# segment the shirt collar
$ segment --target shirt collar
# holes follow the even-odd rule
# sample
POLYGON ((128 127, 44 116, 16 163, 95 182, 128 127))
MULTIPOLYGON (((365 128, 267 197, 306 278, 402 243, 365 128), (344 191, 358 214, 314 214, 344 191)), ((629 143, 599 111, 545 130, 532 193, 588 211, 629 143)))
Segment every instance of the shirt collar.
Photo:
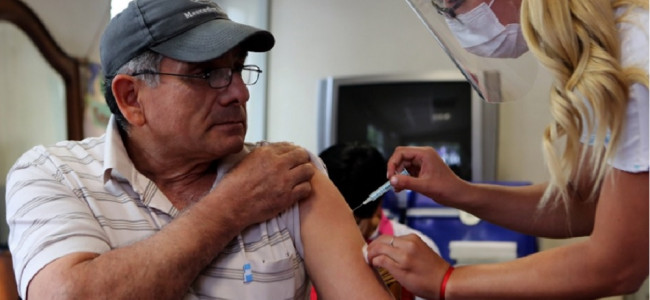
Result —
POLYGON ((129 157, 122 140, 118 129, 118 125, 113 114, 109 119, 106 131, 104 150, 104 183, 106 184, 108 180, 110 180, 112 176, 122 179, 127 179, 123 174, 129 174, 131 169, 135 169, 129 157))
POLYGON ((164 194, 160 192, 156 185, 148 178, 139 172, 135 167, 125 147, 114 116, 111 116, 108 122, 105 139, 106 139, 104 153, 104 186, 110 191, 125 191, 133 196, 137 196, 140 201, 145 205, 169 214, 175 216, 178 212, 164 194), (128 184, 130 188, 125 190, 123 186, 128 184))

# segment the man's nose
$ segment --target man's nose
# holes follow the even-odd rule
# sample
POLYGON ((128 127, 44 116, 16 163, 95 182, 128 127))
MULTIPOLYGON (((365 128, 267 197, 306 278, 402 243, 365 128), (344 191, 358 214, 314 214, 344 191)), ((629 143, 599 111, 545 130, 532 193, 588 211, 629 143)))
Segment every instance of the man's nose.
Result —
POLYGON ((230 85, 226 89, 226 93, 228 94, 226 98, 228 102, 236 101, 240 103, 240 104, 244 104, 248 101, 250 96, 247 85, 243 81, 241 73, 237 72, 233 72, 230 85))

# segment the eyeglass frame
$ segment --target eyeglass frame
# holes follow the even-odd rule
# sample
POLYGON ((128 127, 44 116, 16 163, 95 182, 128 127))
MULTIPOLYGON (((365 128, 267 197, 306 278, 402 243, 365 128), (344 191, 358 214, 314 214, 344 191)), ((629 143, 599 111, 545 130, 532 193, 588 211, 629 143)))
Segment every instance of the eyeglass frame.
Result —
POLYGON ((243 65, 236 67, 231 67, 215 68, 201 73, 195 74, 185 74, 175 73, 159 72, 151 70, 145 70, 137 72, 130 74, 130 76, 149 75, 166 75, 179 77, 199 79, 206 80, 209 86, 214 89, 220 89, 228 87, 232 82, 232 78, 235 73, 240 73, 244 70, 257 74, 255 80, 250 83, 243 82, 247 85, 252 85, 256 84, 259 79, 261 73, 263 72, 259 66, 255 65, 243 65), (218 74, 214 71, 219 70, 229 70, 228 78, 228 82, 224 85, 216 87, 212 85, 211 78, 212 74, 218 74))

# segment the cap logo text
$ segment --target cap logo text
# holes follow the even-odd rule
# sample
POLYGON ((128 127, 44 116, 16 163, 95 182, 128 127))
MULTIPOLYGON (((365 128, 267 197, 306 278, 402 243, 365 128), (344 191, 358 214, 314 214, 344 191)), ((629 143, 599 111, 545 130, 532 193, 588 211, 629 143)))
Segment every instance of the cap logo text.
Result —
POLYGON ((211 5, 212 3, 212 1, 210 0, 190 0, 190 1, 195 3, 204 4, 211 5))
POLYGON ((200 9, 199 9, 192 11, 184 12, 184 15, 186 19, 190 19, 197 16, 210 13, 216 13, 218 14, 222 12, 217 8, 208 6, 207 7, 200 9))

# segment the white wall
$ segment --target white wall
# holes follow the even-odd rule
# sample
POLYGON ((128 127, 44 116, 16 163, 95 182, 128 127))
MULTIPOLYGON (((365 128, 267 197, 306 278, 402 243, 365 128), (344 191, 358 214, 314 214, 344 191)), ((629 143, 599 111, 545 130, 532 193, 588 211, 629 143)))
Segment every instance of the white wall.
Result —
MULTIPOLYGON (((327 76, 416 73, 456 69, 415 14, 404 0, 330 0, 326 1, 306 0, 276 0, 271 2, 270 28, 278 41, 270 53, 269 64, 267 139, 273 141, 288 140, 304 146, 311 151, 317 151, 316 111, 317 107, 317 81, 327 76)), ((547 177, 542 157, 541 146, 542 131, 550 117, 547 107, 549 82, 540 85, 520 102, 501 104, 498 180, 524 180, 542 183, 547 177)))

